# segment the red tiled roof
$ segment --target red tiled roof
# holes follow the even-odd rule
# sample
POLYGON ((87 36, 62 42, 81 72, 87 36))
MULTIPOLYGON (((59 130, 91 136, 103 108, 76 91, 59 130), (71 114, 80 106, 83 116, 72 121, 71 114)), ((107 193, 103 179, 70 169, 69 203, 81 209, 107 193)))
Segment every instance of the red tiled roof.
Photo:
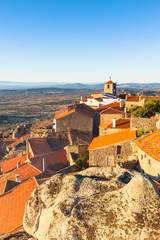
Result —
POLYGON ((7 193, 0 197, 0 204, 1 208, 0 215, 0 233, 9 233, 14 232, 18 229, 23 227, 23 218, 25 209, 25 205, 28 200, 30 197, 31 193, 37 186, 38 185, 34 177, 22 183, 7 193))
POLYGON ((104 147, 118 143, 127 141, 132 140, 136 138, 136 131, 130 131, 126 130, 121 132, 105 135, 105 136, 96 137, 94 138, 89 146, 88 150, 90 150, 98 148, 104 147))
POLYGON ((75 112, 76 112, 85 116, 89 118, 93 118, 94 113, 92 112, 87 111, 89 110, 83 110, 85 109, 82 110, 78 109, 74 109, 72 110, 67 112, 56 116, 55 117, 56 120, 62 118, 75 112))
POLYGON ((52 177, 46 177, 48 178, 37 179, 37 183, 40 185, 44 183, 46 181, 50 179, 52 177))
POLYGON ((160 97, 160 96, 126 96, 126 101, 129 102, 129 101, 134 102, 138 102, 144 99, 144 98, 147 99, 159 99, 160 97))
POLYGON ((57 163, 67 162, 66 154, 66 150, 62 149, 64 150, 56 151, 48 153, 35 157, 34 157, 30 159, 31 165, 32 165, 41 171, 43 171, 43 158, 46 158, 47 162, 47 166, 57 163))
POLYGON ((158 161, 160 161, 160 129, 157 130, 143 137, 136 141, 137 146, 143 151, 147 154, 154 159, 158 161))
POLYGON ((96 92, 91 95, 98 94, 102 94, 102 92, 96 92))
POLYGON ((37 156, 42 154, 51 152, 52 151, 48 143, 46 138, 32 138, 28 139, 28 141, 29 142, 33 152, 34 156, 37 156))
MULTIPOLYGON (((27 158, 27 154, 26 154, 22 156, 18 156, 14 158, 8 160, 2 163, 1 164, 1 168, 3 173, 5 173, 17 167, 17 162, 19 162, 19 166, 25 163, 25 162, 27 158)), ((33 155, 29 154, 30 158, 33 157, 31 156, 33 155)))
POLYGON ((102 111, 100 114, 122 114, 125 112, 111 107, 109 108, 108 108, 102 111))
POLYGON ((61 114, 60 115, 56 115, 54 118, 54 119, 58 119, 66 116, 76 111, 77 110, 73 109, 69 111, 61 114))
POLYGON ((159 116, 153 116, 149 118, 157 118, 158 120, 159 116))
POLYGON ((7 145, 9 148, 14 147, 14 146, 20 144, 18 143, 22 143, 25 139, 26 140, 27 137, 28 139, 29 134, 27 134, 17 139, 13 139, 13 142, 7 145))
POLYGON ((109 84, 113 84, 114 83, 110 80, 107 82, 105 83, 109 84))
POLYGON ((40 174, 41 172, 42 174, 42 172, 30 164, 28 163, 27 163, 23 165, 18 168, 17 168, 11 172, 3 174, 4 175, 0 175, 0 194, 1 196, 4 192, 6 187, 7 180, 16 181, 16 174, 20 175, 19 176, 19 180, 22 181, 23 181, 34 176, 36 176, 40 174))
POLYGON ((118 128, 122 128, 127 129, 125 128, 129 129, 130 127, 130 119, 121 118, 121 119, 116 120, 116 127, 113 127, 113 123, 109 123, 100 125, 99 127, 104 127, 118 129, 118 128))
MULTIPOLYGON (((113 108, 119 110, 121 110, 120 106, 120 102, 113 102, 115 103, 111 103, 101 107, 97 108, 96 111, 100 112, 104 110, 109 108, 113 108)), ((124 104, 125 103, 121 102, 122 106, 123 109, 124 104)))

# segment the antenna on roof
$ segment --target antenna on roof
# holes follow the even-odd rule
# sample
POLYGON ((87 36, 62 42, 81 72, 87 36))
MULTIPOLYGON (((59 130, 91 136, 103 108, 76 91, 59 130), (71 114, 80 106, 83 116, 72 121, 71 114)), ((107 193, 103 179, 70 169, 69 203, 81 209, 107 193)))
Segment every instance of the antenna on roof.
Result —
POLYGON ((110 79, 111 81, 111 76, 109 77, 110 79))

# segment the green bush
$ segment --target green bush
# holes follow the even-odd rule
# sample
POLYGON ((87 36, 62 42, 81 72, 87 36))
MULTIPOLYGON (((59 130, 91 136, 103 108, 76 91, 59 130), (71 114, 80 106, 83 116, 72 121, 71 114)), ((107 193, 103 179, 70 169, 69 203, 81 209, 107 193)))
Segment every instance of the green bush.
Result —
POLYGON ((87 164, 88 156, 86 155, 84 156, 80 156, 80 157, 76 159, 75 164, 78 170, 83 170, 87 168, 87 164))
POLYGON ((149 99, 144 105, 143 107, 139 107, 134 111, 132 116, 134 117, 149 118, 152 116, 154 116, 156 112, 160 112, 160 100, 158 99, 149 99))
POLYGON ((137 137, 138 137, 142 136, 145 132, 146 131, 142 128, 140 129, 138 129, 136 133, 137 137))

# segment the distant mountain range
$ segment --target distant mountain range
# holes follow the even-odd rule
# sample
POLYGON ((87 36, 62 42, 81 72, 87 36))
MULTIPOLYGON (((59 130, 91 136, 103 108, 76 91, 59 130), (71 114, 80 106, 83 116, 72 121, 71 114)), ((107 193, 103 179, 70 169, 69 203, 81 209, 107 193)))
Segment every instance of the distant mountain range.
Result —
MULTIPOLYGON (((4 81, 0 81, 0 89, 10 90, 19 89, 39 88, 44 88, 53 87, 67 89, 93 89, 103 90, 103 88, 104 84, 102 83, 93 84, 87 83, 86 84, 80 83, 66 83, 48 82, 20 82, 4 81)), ((160 89, 160 83, 121 83, 123 84, 118 84, 118 88, 123 89, 133 90, 137 91, 152 90, 156 90, 160 89)))

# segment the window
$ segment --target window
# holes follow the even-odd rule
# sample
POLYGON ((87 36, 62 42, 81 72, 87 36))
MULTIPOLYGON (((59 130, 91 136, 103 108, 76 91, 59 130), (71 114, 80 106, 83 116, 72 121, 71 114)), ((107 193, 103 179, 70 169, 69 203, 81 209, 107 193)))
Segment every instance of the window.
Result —
POLYGON ((148 164, 151 165, 151 162, 149 158, 148 160, 148 164))
POLYGON ((119 145, 117 145, 117 154, 121 154, 122 152, 122 147, 119 145))
POLYGON ((143 160, 143 154, 141 154, 141 160, 143 160))
POLYGON ((107 85, 108 88, 110 88, 110 85, 107 85))
POLYGON ((146 159, 146 154, 144 156, 146 159))

